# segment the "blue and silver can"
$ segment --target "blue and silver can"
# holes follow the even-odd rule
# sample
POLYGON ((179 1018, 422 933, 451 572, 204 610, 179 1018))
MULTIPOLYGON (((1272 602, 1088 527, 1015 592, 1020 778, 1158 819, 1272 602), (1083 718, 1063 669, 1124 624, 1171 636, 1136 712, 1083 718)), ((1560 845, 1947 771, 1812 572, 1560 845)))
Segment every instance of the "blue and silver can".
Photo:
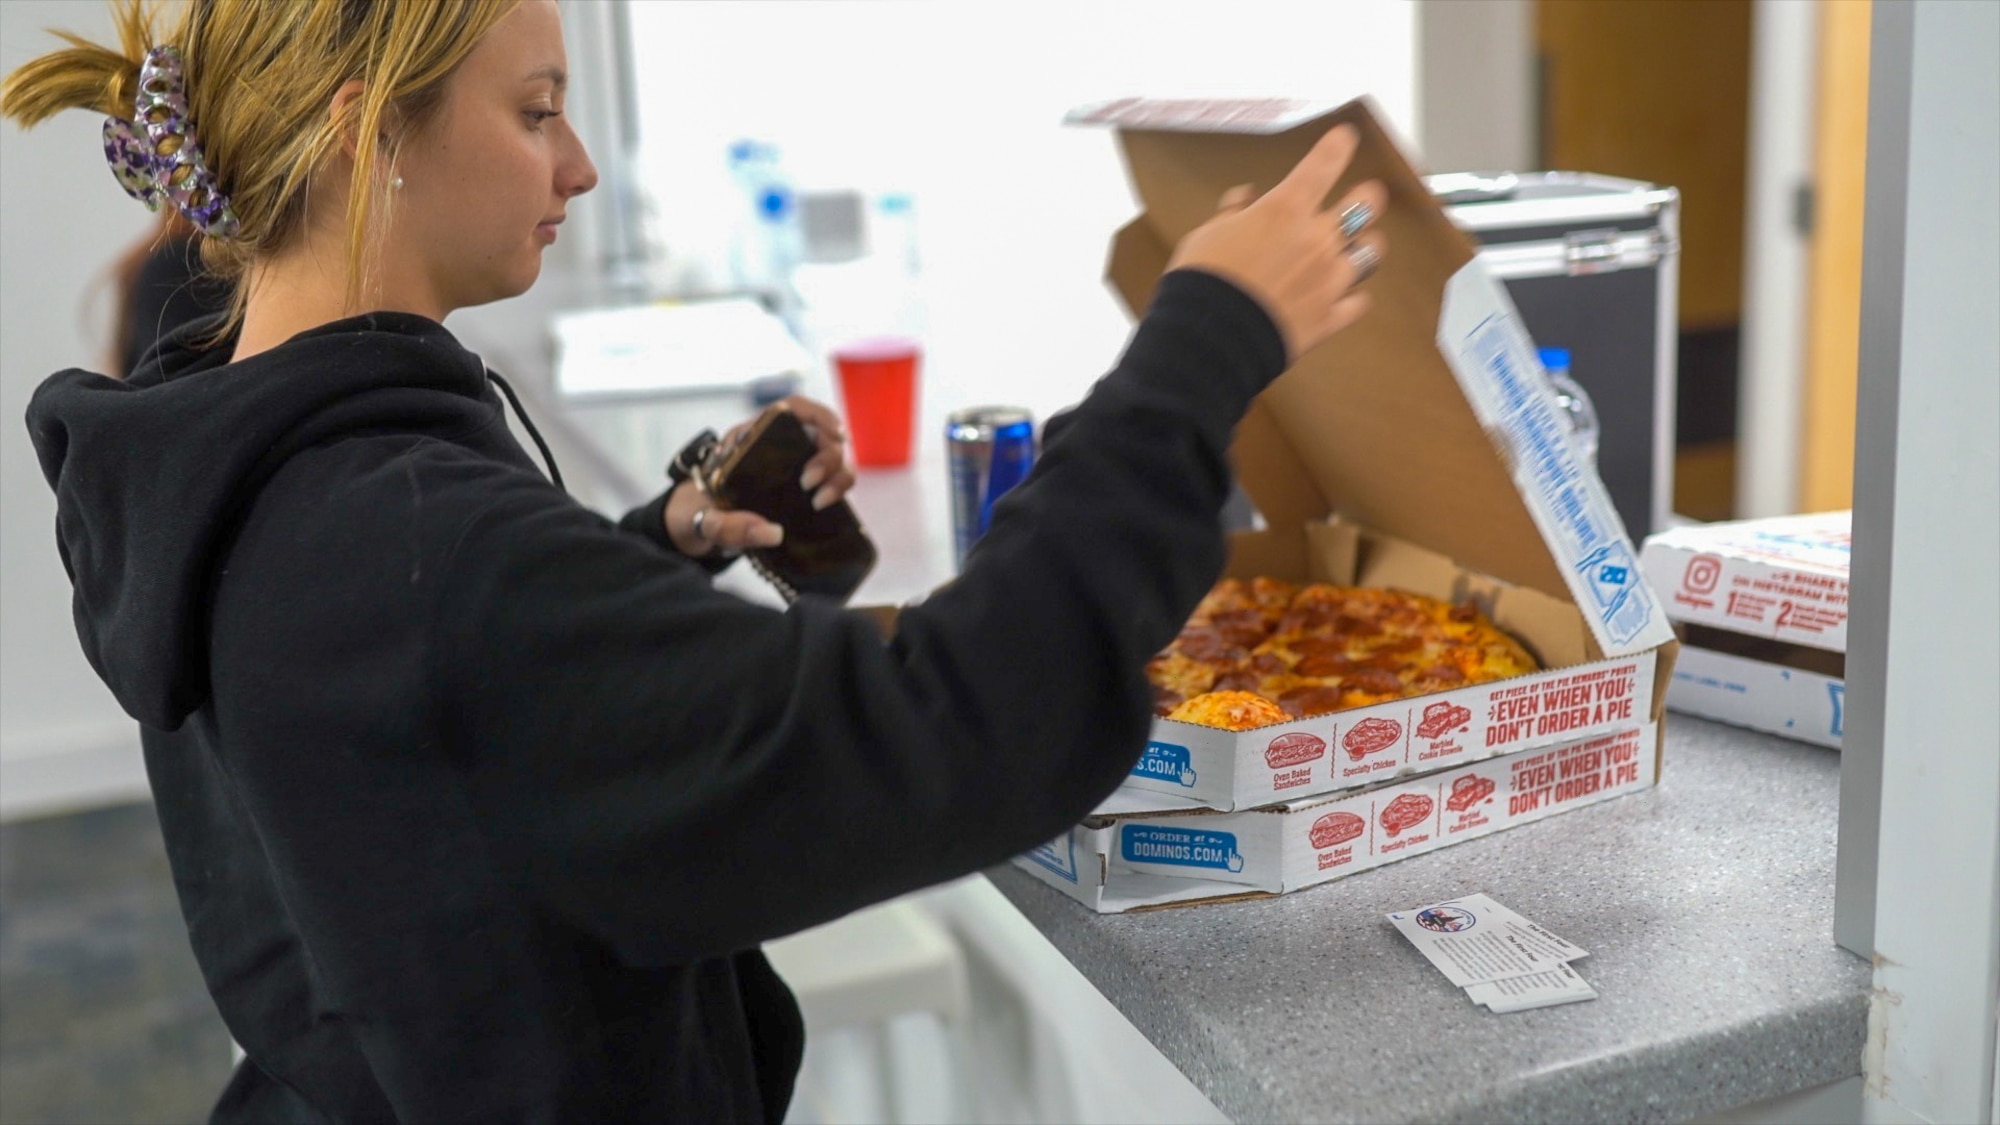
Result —
POLYGON ((951 479, 956 561, 961 570, 974 544, 989 528, 994 501, 1026 477, 1036 457, 1033 417, 1027 409, 1011 407, 980 407, 956 411, 947 420, 947 450, 951 479))

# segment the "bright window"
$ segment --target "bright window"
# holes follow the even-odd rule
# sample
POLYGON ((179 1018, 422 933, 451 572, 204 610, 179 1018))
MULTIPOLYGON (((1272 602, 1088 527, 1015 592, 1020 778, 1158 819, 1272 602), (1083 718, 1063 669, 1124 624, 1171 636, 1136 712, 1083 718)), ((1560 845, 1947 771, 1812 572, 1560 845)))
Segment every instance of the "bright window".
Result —
POLYGON ((1121 96, 1278 96, 1339 99, 1370 92, 1393 122, 1407 131, 1413 116, 1414 7, 1402 0, 1312 0, 1278 3, 1008 3, 932 2, 760 3, 642 2, 629 10, 638 109, 639 165, 672 275, 688 286, 714 285, 727 273, 731 217, 741 204, 726 169, 726 147, 741 136, 775 141, 800 187, 906 191, 916 199, 927 307, 923 440, 933 441, 943 412, 976 401, 1000 400, 1029 406, 1041 417, 1075 399, 1114 361, 1130 325, 1100 280, 1108 238, 1134 211, 1119 159, 1108 133, 1062 127, 1063 113, 1079 104, 1121 96))

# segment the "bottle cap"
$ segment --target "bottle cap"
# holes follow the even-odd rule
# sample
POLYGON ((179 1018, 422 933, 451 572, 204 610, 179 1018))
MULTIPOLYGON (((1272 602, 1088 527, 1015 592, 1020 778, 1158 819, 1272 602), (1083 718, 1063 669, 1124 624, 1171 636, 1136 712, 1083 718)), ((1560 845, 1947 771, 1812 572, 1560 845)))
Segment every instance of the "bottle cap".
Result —
POLYGON ((1544 368, 1551 371, 1567 371, 1571 364, 1570 352, 1567 348, 1547 347, 1539 348, 1539 359, 1544 368))

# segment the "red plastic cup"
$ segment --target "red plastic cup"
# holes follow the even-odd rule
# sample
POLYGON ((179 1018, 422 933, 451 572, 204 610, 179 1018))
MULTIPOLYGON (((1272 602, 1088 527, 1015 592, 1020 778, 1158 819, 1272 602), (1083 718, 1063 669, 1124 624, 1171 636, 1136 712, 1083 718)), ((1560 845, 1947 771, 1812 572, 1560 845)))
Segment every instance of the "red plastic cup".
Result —
POLYGON ((906 465, 910 458, 914 426, 917 376, 922 352, 917 340, 898 337, 881 337, 854 341, 834 349, 833 357, 844 401, 846 422, 856 465, 866 467, 890 467, 906 465))

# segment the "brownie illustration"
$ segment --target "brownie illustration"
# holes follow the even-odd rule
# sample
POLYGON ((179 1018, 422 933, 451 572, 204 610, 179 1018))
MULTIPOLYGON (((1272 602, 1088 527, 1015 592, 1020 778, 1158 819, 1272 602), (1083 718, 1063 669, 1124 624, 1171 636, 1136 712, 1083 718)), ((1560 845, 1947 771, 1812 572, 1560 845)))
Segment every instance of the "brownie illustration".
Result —
POLYGON ((1451 794, 1446 803, 1448 809, 1455 812, 1464 812, 1485 799, 1495 790, 1495 782, 1479 775, 1469 774, 1458 778, 1453 782, 1451 794))
POLYGON ((1472 717, 1471 711, 1465 707, 1445 700, 1426 706, 1421 721, 1417 728, 1418 735, 1426 739, 1435 739, 1468 723, 1472 717))

